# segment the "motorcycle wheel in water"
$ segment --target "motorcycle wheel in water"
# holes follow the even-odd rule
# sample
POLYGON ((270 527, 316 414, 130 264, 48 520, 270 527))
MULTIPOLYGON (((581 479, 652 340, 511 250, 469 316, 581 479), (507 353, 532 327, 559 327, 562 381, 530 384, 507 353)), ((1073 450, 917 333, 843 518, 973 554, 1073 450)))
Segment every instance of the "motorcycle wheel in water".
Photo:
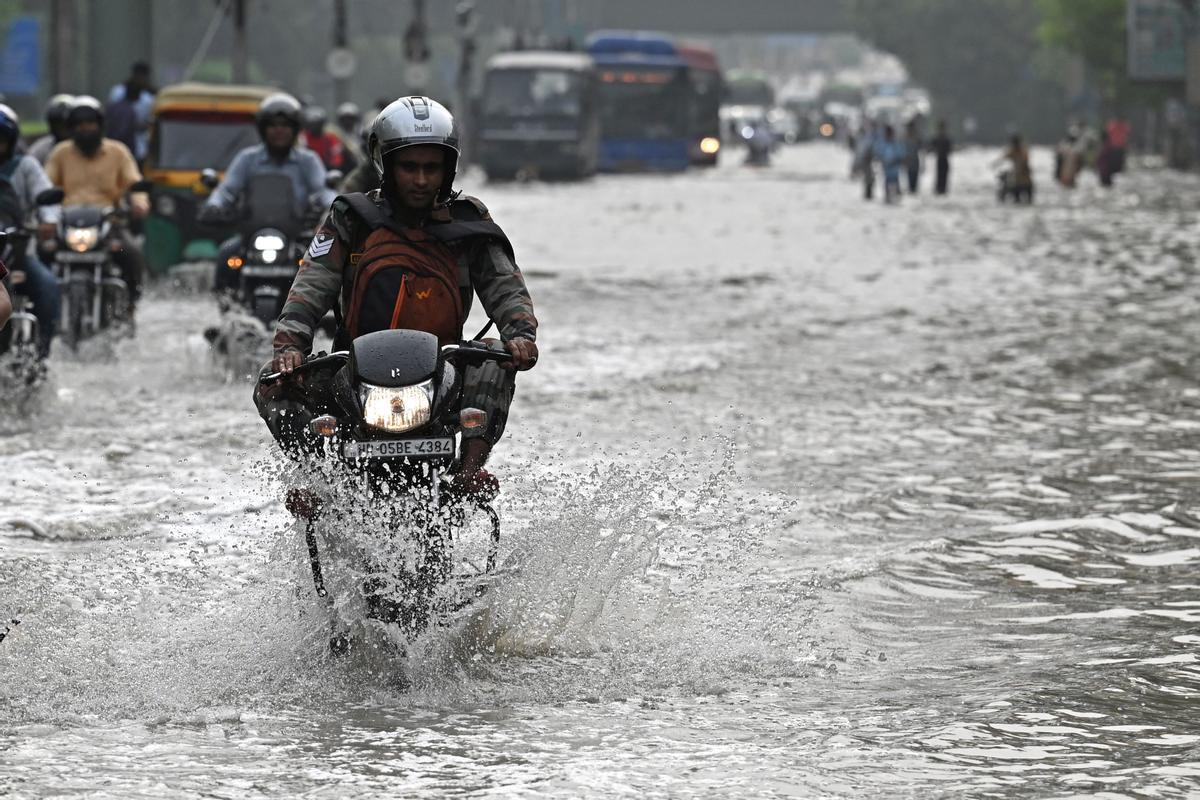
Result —
MULTIPOLYGON (((114 256, 120 246, 115 227, 123 223, 124 217, 120 211, 90 206, 68 206, 63 208, 53 255, 53 268, 62 290, 62 306, 60 328, 62 341, 71 351, 77 351, 81 343, 109 330, 130 337, 133 333, 133 321, 130 314, 129 289, 114 256)), ((145 187, 139 182, 131 191, 144 191, 145 187)))
MULTIPOLYGON (((447 477, 458 457, 462 430, 486 424, 484 411, 461 407, 464 366, 490 361, 510 361, 510 353, 476 341, 438 348, 436 336, 412 330, 385 330, 357 337, 347 351, 312 357, 297 368, 307 383, 327 379, 333 406, 328 412, 305 420, 295 415, 289 432, 296 447, 342 475, 353 497, 322 499, 307 489, 289 490, 287 507, 303 522, 315 592, 333 606, 321 554, 331 549, 330 535, 345 527, 345 514, 326 510, 338 499, 385 509, 367 535, 396 546, 387 548, 390 564, 369 556, 361 558, 358 566, 367 574, 357 589, 365 601, 367 618, 393 628, 407 644, 433 624, 445 621, 483 595, 495 570, 501 530, 499 518, 486 494, 467 499, 449 490, 447 477), (473 509, 485 513, 491 526, 484 564, 455 575, 454 543, 473 509), (321 522, 329 517, 333 528, 320 543, 321 522)), ((338 655, 350 647, 348 630, 335 622, 329 649, 338 655)), ((279 372, 260 377, 268 385, 284 378, 279 372)))
MULTIPOLYGON (((228 283, 219 283, 219 322, 204 331, 215 367, 229 380, 251 375, 269 352, 272 332, 285 303, 317 224, 328 205, 329 198, 322 193, 314 194, 303 209, 293 207, 291 181, 285 176, 272 173, 251 176, 240 197, 236 208, 216 211, 206 216, 205 224, 215 227, 235 229, 237 236, 236 248, 222 250, 220 275, 228 277, 228 283)), ((211 190, 219 184, 216 171, 205 170, 200 180, 211 190)), ((327 176, 327 182, 340 181, 340 174, 335 171, 327 176)))
POLYGON ((39 356, 39 328, 37 319, 31 311, 30 299, 22 292, 24 272, 21 266, 24 249, 31 236, 30 232, 17 228, 11 228, 0 233, 0 262, 11 266, 13 270, 6 284, 14 308, 7 325, 0 329, 0 384, 3 388, 2 397, 4 406, 15 410, 16 415, 25 416, 36 407, 37 391, 46 377, 46 366, 39 356))

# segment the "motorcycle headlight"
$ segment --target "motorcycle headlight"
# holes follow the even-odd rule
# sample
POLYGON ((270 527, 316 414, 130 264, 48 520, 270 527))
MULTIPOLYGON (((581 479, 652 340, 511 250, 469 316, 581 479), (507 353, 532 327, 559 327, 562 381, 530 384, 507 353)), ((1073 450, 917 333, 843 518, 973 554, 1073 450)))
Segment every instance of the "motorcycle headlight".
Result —
POLYGON ((405 432, 422 426, 430 422, 433 392, 433 380, 418 385, 394 388, 373 386, 365 383, 360 391, 365 423, 371 427, 395 433, 405 432))
POLYGON ((98 241, 99 235, 99 230, 93 227, 67 227, 65 234, 65 241, 69 248, 77 252, 85 252, 94 248, 98 241))
POLYGON ((274 235, 260 235, 255 237, 253 245, 254 249, 262 251, 276 251, 284 249, 285 243, 281 237, 274 235))

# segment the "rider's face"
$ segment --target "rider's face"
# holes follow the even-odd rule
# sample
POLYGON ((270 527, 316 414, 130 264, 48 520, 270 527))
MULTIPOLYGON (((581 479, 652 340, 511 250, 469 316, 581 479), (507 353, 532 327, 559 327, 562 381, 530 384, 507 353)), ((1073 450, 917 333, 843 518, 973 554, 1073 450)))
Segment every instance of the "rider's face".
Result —
POLYGON ((433 145, 419 145, 403 149, 391 159, 391 175, 396 196, 406 208, 416 211, 424 211, 431 208, 442 185, 445 173, 445 151, 440 147, 433 145))
POLYGON ((96 134, 101 132, 101 128, 99 122, 95 120, 85 120, 76 122, 72 128, 72 135, 78 136, 81 135, 86 136, 90 134, 96 134))
POLYGON ((277 120, 267 123, 264 132, 264 140, 268 147, 274 150, 281 150, 290 149, 295 143, 297 136, 297 130, 291 125, 281 120, 277 120))

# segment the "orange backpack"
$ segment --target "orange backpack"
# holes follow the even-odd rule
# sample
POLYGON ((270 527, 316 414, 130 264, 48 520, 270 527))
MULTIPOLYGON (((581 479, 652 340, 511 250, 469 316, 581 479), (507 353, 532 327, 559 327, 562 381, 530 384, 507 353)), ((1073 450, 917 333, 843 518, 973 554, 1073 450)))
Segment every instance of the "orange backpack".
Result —
POLYGON ((352 279, 344 284, 340 335, 349 340, 374 331, 400 328, 425 331, 437 336, 441 345, 459 343, 470 308, 471 290, 468 277, 460 277, 460 265, 450 245, 475 237, 483 237, 500 243, 511 256, 511 248, 505 235, 476 200, 451 203, 451 214, 443 221, 420 228, 400 228, 365 194, 348 194, 340 196, 369 231, 364 243, 350 256, 354 271, 352 279))
POLYGON ((459 265, 446 245, 417 229, 397 231, 382 226, 370 233, 361 252, 347 304, 344 329, 351 338, 375 331, 400 328, 424 331, 437 336, 441 345, 459 343, 465 318, 462 296, 459 289, 459 265))

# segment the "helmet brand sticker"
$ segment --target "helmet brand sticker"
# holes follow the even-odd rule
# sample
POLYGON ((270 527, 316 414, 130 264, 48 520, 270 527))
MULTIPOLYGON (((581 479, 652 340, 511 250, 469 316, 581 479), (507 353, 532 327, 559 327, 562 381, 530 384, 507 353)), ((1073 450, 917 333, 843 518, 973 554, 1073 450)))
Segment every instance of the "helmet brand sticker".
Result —
POLYGON ((413 126, 416 133, 433 133, 433 128, 432 124, 425 125, 417 124, 413 126))
POLYGON ((326 234, 318 234, 312 241, 308 250, 308 256, 313 259, 322 257, 330 251, 334 242, 334 237, 326 234))

